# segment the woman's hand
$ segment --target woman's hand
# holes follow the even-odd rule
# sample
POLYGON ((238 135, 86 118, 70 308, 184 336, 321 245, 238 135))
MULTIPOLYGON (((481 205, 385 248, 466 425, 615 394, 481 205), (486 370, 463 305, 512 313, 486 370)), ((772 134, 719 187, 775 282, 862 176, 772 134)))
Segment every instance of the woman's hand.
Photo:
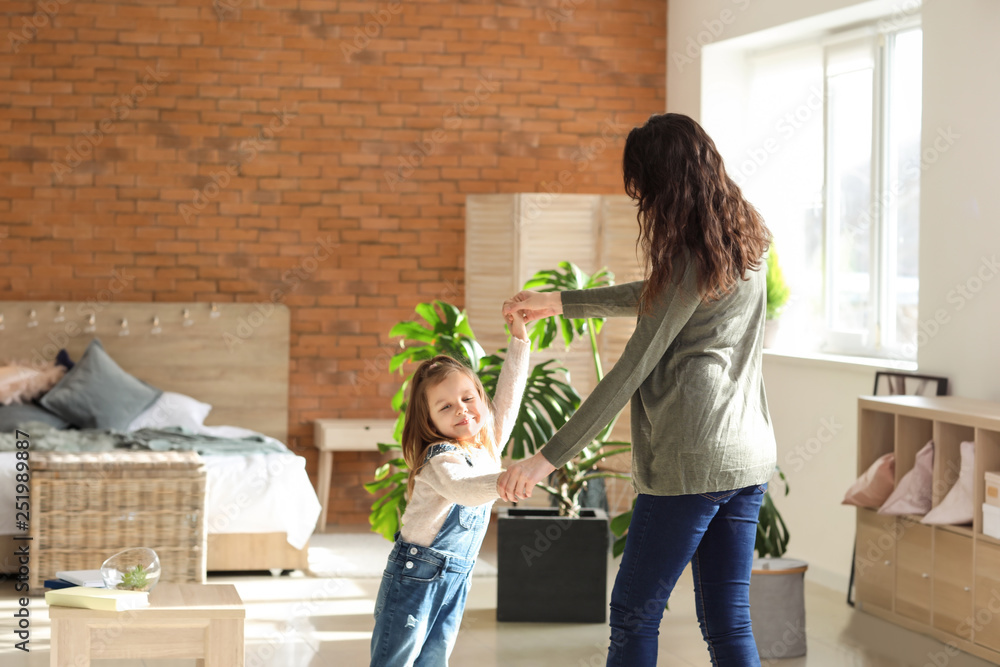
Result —
POLYGON ((503 500, 512 501, 517 501, 531 496, 532 490, 536 484, 542 480, 556 469, 540 452, 529 458, 512 463, 508 469, 502 473, 497 482, 497 490, 499 495, 503 500))
POLYGON ((563 310, 560 292, 539 292, 524 290, 504 302, 502 312, 505 319, 512 313, 523 313, 525 323, 548 317, 561 314, 563 310))

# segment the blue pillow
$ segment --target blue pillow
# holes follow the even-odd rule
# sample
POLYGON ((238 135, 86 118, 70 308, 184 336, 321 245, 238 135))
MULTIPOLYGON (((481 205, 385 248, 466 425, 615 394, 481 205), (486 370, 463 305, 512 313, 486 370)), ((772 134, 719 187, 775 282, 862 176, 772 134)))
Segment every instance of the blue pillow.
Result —
POLYGON ((158 399, 163 391, 145 383, 126 372, 106 353, 99 339, 94 338, 82 357, 66 375, 38 401, 42 406, 79 428, 110 429, 124 431, 134 418, 158 399))
POLYGON ((41 422, 52 426, 58 429, 66 429, 71 425, 51 412, 31 403, 23 404, 15 404, 0 406, 0 432, 14 432, 20 425, 30 422, 41 422))

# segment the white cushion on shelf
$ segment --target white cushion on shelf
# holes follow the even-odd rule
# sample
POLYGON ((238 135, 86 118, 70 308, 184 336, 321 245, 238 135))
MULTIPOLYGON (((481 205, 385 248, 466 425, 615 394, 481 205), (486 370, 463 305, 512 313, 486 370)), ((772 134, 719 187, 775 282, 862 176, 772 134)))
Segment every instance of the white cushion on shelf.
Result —
POLYGON ((958 479, 941 502, 935 507, 922 519, 922 523, 929 524, 944 525, 951 524, 956 525, 972 523, 974 514, 973 488, 974 466, 974 441, 961 442, 960 449, 961 465, 958 479))
POLYGON ((929 441, 916 455, 914 467, 903 476, 896 488, 883 505, 879 509, 877 513, 887 515, 904 515, 909 514, 924 515, 930 511, 932 503, 932 474, 934 454, 934 441, 929 441))

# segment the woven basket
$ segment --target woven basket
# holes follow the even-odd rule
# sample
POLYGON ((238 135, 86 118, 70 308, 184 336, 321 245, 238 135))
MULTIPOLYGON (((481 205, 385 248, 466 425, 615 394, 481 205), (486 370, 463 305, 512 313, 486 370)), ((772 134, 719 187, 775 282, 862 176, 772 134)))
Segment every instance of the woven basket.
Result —
POLYGON ((161 581, 204 583, 206 568, 206 471, 196 452, 128 452, 77 453, 44 452, 32 455, 30 544, 31 554, 29 584, 33 592, 41 592, 43 580, 56 578, 56 571, 98 569, 107 558, 127 548, 148 547, 157 552, 161 566, 161 581))

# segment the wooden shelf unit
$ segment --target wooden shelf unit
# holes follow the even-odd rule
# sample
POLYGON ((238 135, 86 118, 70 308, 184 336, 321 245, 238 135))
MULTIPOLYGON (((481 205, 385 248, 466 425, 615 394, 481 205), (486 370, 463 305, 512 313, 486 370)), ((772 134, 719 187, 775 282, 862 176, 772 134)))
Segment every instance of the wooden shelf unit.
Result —
POLYGON ((858 475, 866 471, 882 454, 895 453, 895 483, 913 468, 917 452, 931 440, 935 443, 932 502, 936 507, 959 478, 961 442, 974 441, 974 520, 971 526, 931 526, 920 523, 920 516, 883 516, 872 509, 858 508, 855 559, 855 598, 858 609, 934 638, 1000 665, 1000 540, 982 533, 982 505, 985 495, 984 472, 1000 470, 1000 403, 956 397, 891 396, 859 398, 858 475))

